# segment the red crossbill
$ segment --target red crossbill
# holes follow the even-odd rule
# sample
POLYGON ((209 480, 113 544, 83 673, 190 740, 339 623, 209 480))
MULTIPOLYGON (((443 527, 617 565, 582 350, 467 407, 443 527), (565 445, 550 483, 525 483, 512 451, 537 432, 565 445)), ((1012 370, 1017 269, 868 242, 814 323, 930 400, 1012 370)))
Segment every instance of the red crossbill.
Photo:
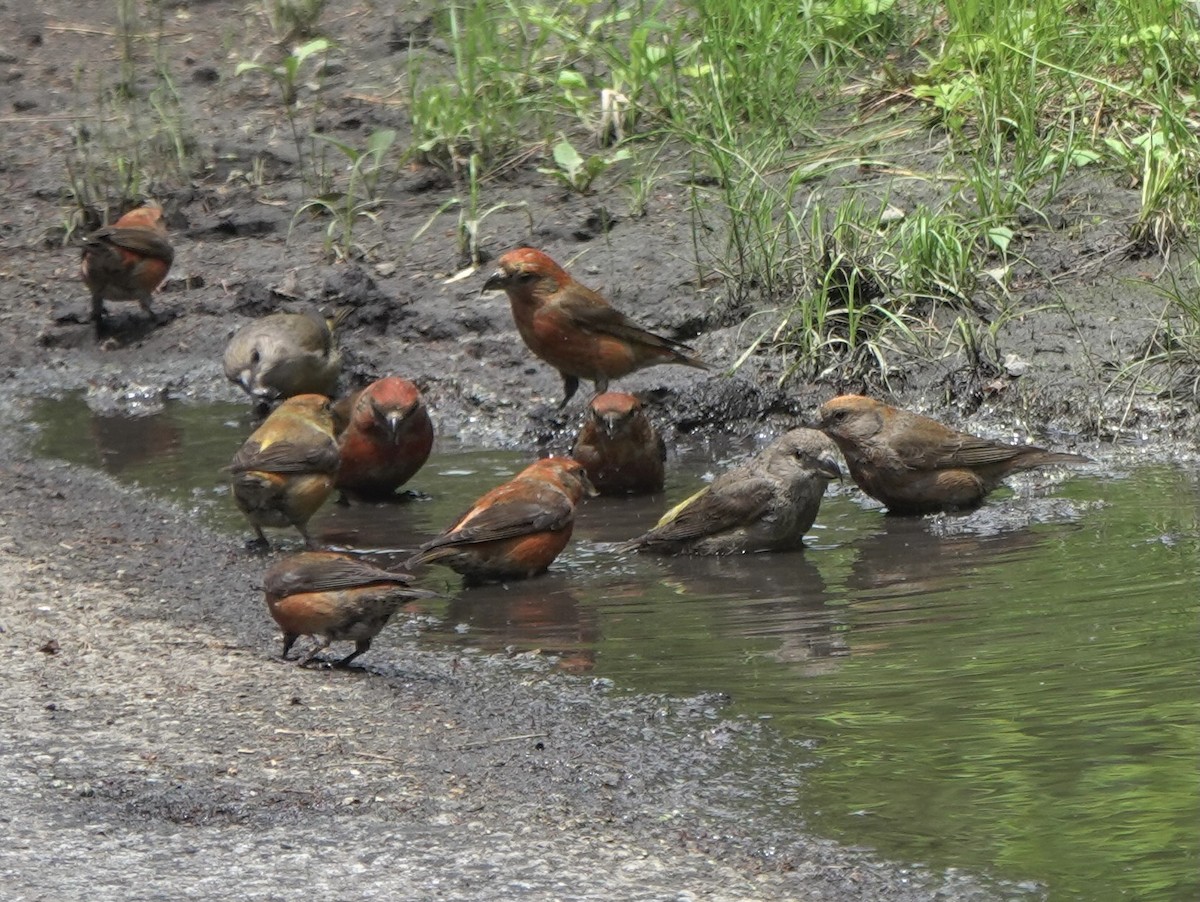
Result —
POLYGON ((1075 454, 1054 452, 1035 446, 1006 444, 956 431, 931 419, 863 396, 845 395, 827 402, 817 413, 817 427, 831 437, 841 450, 853 479, 864 492, 885 504, 892 514, 918 514, 975 507, 1008 473, 1058 463, 1076 464, 1089 462, 1088 458, 1075 454))
POLYGON ((576 508, 583 496, 596 494, 588 479, 583 465, 573 459, 552 457, 536 461, 507 482, 483 495, 441 535, 421 546, 419 552, 407 561, 409 570, 433 561, 444 563, 473 582, 492 581, 530 577, 545 571, 567 544, 572 533, 576 508))
POLYGON ((245 325, 232 336, 224 353, 223 363, 225 376, 257 400, 268 401, 308 393, 332 396, 340 374, 341 356, 336 339, 336 329, 346 314, 343 310, 329 321, 314 312, 270 314, 245 325))
POLYGON ((372 641, 399 607, 411 599, 432 596, 431 592, 410 588, 411 576, 382 569, 348 555, 328 552, 304 552, 281 559, 269 569, 264 578, 265 599, 271 615, 283 632, 282 658, 286 659, 295 641, 302 635, 323 638, 298 662, 303 667, 334 640, 353 640, 356 650, 334 664, 345 668, 354 659, 369 649, 372 641))
POLYGON ((155 315, 150 305, 151 294, 165 279, 173 261, 174 251, 168 240, 161 208, 145 206, 129 211, 114 223, 90 233, 83 240, 81 271, 83 279, 92 294, 92 317, 97 337, 102 337, 105 327, 105 300, 136 301, 153 320, 155 315))
POLYGON ((645 413, 641 403, 633 394, 606 392, 595 397, 590 403, 587 418, 574 444, 572 456, 585 466, 589 479, 601 495, 642 494, 661 491, 664 484, 664 462, 666 454, 664 442, 645 413))
POLYGON ((750 552, 791 550, 802 546, 802 538, 815 520, 827 484, 841 475, 833 443, 816 430, 799 427, 779 437, 754 458, 720 475, 712 484, 668 512, 653 529, 625 546, 633 550, 715 555, 750 552))
POLYGON ((306 528, 308 521, 332 492, 339 461, 329 400, 321 395, 303 394, 285 400, 242 445, 230 465, 232 489, 236 502, 255 530, 260 546, 268 545, 262 527, 296 527, 308 545, 313 544, 306 528))
POLYGON ((509 297, 512 313, 520 335, 532 352, 561 373, 565 394, 561 407, 566 405, 577 389, 580 378, 594 382, 597 394, 605 392, 610 381, 651 365, 670 363, 708 369, 707 364, 691 354, 689 346, 645 330, 611 306, 601 295, 579 283, 545 254, 532 248, 519 248, 503 255, 498 262, 499 269, 484 283, 483 290, 504 290, 509 297))
POLYGON ((348 495, 369 500, 382 500, 390 497, 417 472, 429 457, 434 439, 433 426, 419 391, 412 382, 398 377, 388 377, 373 382, 362 390, 339 401, 333 408, 340 429, 339 444, 341 460, 336 486, 348 495))

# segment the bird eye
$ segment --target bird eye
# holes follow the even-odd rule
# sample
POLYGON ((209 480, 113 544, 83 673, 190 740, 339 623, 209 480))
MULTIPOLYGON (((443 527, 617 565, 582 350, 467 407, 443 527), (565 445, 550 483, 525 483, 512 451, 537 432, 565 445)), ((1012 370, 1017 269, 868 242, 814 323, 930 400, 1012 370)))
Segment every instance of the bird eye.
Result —
POLYGON ((537 274, 533 272, 527 271, 523 271, 518 274, 518 280, 525 282, 533 280, 537 278, 537 274))
POLYGON ((252 351, 250 358, 252 365, 257 365, 260 361, 260 353, 257 348, 252 351))

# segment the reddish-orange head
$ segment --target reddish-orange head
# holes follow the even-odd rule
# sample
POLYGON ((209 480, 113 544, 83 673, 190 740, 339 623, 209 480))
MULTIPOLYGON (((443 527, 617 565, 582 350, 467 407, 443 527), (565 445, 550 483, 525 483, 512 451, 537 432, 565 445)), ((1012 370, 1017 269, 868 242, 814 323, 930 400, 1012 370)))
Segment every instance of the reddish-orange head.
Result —
POLYGON ((642 412, 642 403, 634 395, 621 392, 605 392, 593 398, 590 404, 590 416, 596 427, 611 438, 617 435, 622 429, 627 428, 642 412))
POLYGON ((522 295, 550 293, 572 282, 571 276, 546 254, 533 248, 521 247, 506 253, 500 257, 497 269, 484 284, 483 290, 501 290, 522 295))
POLYGON ((380 379, 366 387, 359 396, 354 414, 354 422, 360 429, 374 425, 396 439, 414 414, 418 414, 424 407, 422 397, 416 385, 408 380, 394 376, 380 379))
POLYGON ((142 206, 129 211, 119 218, 114 224, 117 228, 141 228, 165 234, 166 230, 162 217, 163 213, 161 208, 153 206, 142 206))
POLYGON ((841 445, 842 441, 857 442, 868 440, 881 430, 894 411, 887 405, 874 399, 858 395, 842 395, 831 400, 818 409, 816 428, 830 436, 841 445))
POLYGON ((598 493, 588 477, 584 465, 570 457, 551 457, 538 460, 521 472, 515 479, 538 478, 544 479, 556 485, 569 495, 576 503, 583 497, 595 497, 598 493))

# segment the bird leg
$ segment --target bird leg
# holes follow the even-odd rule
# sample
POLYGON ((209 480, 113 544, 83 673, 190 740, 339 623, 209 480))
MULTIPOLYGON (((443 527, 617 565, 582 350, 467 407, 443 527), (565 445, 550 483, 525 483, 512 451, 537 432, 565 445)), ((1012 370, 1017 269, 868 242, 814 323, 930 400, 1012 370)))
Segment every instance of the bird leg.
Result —
POLYGON ((285 632, 283 636, 283 645, 281 653, 281 658, 286 661, 289 653, 294 644, 299 637, 299 634, 295 633, 287 633, 285 632))
POLYGON ((99 339, 103 337, 105 332, 105 310, 102 293, 93 293, 91 309, 96 338, 99 339))
POLYGON ((371 639, 356 640, 356 646, 354 651, 348 655, 334 663, 334 668, 348 668, 354 659, 369 649, 371 644, 371 639))
POLYGON ((302 658, 298 661, 298 666, 304 667, 313 661, 317 654, 329 647, 331 641, 329 637, 324 637, 302 658))
POLYGON ((253 527, 257 537, 247 541, 245 546, 248 551, 258 554, 264 554, 270 550, 270 544, 261 527, 254 523, 253 527))
POLYGON ((564 409, 579 387, 579 379, 575 376, 563 373, 562 376, 564 392, 564 397, 558 408, 560 410, 564 409))

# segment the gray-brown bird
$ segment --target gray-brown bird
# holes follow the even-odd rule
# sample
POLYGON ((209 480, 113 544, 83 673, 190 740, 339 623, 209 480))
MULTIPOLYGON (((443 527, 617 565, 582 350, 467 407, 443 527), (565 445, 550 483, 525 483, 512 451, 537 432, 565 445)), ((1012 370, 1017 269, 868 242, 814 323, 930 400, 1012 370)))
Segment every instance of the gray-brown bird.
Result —
POLYGON ((339 450, 335 439, 329 399, 317 394, 303 394, 285 400, 242 445, 230 464, 231 486, 236 503, 254 528, 259 546, 269 545, 262 528, 294 526, 310 546, 312 542, 306 524, 332 492, 339 462, 339 450))
POLYGON ((267 402, 308 393, 333 396, 341 370, 341 357, 336 338, 336 329, 347 314, 344 310, 329 321, 314 312, 270 314, 245 325, 232 336, 224 352, 223 365, 226 377, 256 400, 267 402))
POLYGON ((102 337, 105 330, 105 299, 121 301, 136 301, 152 320, 156 317, 150 305, 151 294, 165 279, 174 259, 174 251, 168 240, 161 208, 144 206, 127 212, 113 224, 92 232, 83 239, 81 274, 92 295, 91 313, 97 338, 102 337))
POLYGON ((649 332, 610 305, 600 294, 580 284, 543 252, 528 247, 511 250, 500 257, 497 271, 487 279, 482 290, 504 290, 509 298, 512 314, 521 337, 533 353, 559 371, 564 387, 563 408, 575 393, 582 378, 594 382, 597 394, 606 392, 610 381, 655 364, 679 364, 708 370, 708 365, 692 353, 692 349, 681 342, 649 332))
POLYGON ((590 480, 601 495, 643 494, 661 491, 664 485, 665 444, 648 417, 641 402, 631 394, 607 391, 591 400, 585 422, 575 442, 571 455, 585 466, 590 480))
POLYGON ((268 610, 283 632, 282 656, 285 660, 299 636, 321 637, 298 664, 307 665, 334 640, 355 641, 355 651, 335 662, 335 667, 347 667, 357 657, 369 649, 372 641, 399 607, 415 598, 432 597, 434 593, 411 588, 411 575, 384 570, 349 555, 329 552, 301 552, 274 563, 265 575, 264 590, 268 610))
POLYGON ((673 508, 648 532, 625 545, 630 550, 710 555, 789 550, 801 547, 803 536, 814 523, 827 483, 841 476, 834 444, 816 430, 798 427, 777 438, 756 457, 719 475, 712 484, 673 508))
POLYGON ((1055 464, 1087 464, 1090 459, 1076 454, 1055 452, 1035 446, 1007 444, 956 431, 932 419, 863 396, 847 395, 832 399, 818 410, 816 426, 834 440, 841 451, 853 479, 864 492, 885 504, 891 514, 917 514, 973 508, 1010 473, 1055 464))

